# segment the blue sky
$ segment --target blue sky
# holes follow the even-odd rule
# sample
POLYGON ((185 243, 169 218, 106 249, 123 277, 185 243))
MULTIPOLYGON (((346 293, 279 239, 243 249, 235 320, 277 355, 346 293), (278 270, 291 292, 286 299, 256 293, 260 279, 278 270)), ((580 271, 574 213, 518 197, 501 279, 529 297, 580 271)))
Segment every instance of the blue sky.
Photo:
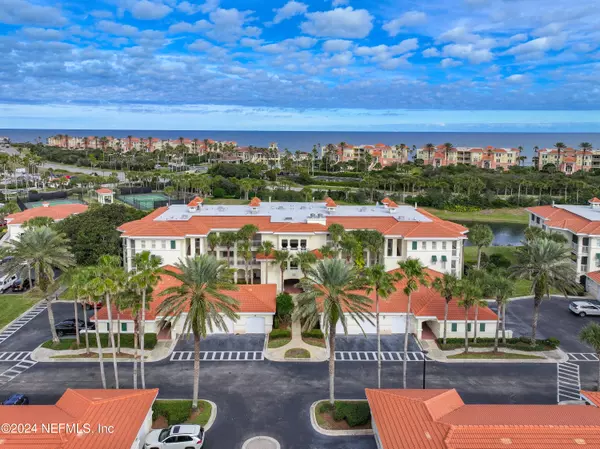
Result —
POLYGON ((62 128, 342 130, 600 131, 600 1, 575 2, 564 0, 386 0, 374 1, 352 0, 249 0, 241 1, 123 0, 85 1, 1 0, 0 5, 0 126, 8 128, 62 128))

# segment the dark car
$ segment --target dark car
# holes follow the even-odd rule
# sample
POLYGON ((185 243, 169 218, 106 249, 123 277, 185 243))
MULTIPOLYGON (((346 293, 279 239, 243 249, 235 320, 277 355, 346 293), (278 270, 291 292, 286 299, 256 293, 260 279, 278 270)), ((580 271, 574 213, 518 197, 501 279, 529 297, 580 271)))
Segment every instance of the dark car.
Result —
MULTIPOLYGON (((30 287, 30 282, 28 278, 22 279, 23 278, 19 278, 13 283, 12 290, 15 292, 28 290, 30 287)), ((35 280, 32 279, 32 284, 35 285, 35 280)))
MULTIPOLYGON (((68 319, 56 324, 55 329, 59 337, 66 335, 75 335, 76 333, 75 319, 68 319)), ((79 330, 86 330, 86 323, 82 320, 78 320, 79 324, 79 330)), ((88 322, 87 325, 87 330, 94 330, 95 328, 94 323, 88 322)))
POLYGON ((2 402, 2 405, 28 405, 29 403, 29 398, 26 396, 22 394, 14 394, 9 397, 9 398, 2 402))

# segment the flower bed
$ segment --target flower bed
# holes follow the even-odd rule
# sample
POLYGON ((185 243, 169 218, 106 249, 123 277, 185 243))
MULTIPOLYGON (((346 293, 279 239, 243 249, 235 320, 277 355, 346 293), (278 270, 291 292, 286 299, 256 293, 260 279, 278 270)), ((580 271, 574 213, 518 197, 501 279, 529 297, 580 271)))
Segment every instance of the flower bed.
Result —
POLYGON ((320 401, 315 408, 315 414, 318 425, 322 428, 328 430, 346 430, 371 429, 371 415, 368 403, 367 401, 335 401, 334 407, 327 401, 320 401))

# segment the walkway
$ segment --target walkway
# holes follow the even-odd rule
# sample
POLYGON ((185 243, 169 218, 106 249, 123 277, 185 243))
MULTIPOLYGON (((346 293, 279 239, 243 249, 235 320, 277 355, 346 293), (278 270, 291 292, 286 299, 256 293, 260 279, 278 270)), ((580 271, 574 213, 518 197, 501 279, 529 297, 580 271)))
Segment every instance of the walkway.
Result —
POLYGON ((279 348, 267 349, 266 354, 266 358, 273 361, 324 361, 328 360, 329 354, 327 348, 322 348, 311 345, 303 341, 301 325, 299 321, 294 321, 292 324, 292 339, 289 343, 279 348), (285 356, 286 351, 293 348, 299 348, 307 350, 311 355, 310 359, 286 359, 285 356))

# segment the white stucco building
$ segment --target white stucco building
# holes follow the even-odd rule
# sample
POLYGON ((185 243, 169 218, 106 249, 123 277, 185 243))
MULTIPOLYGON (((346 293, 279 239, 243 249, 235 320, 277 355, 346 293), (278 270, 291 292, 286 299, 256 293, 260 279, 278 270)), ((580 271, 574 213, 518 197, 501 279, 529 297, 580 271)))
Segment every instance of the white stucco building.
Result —
MULTIPOLYGON (((366 229, 377 230, 385 236, 385 242, 381 252, 381 261, 387 270, 396 269, 398 262, 410 258, 417 258, 426 266, 436 271, 452 273, 461 278, 463 263, 463 244, 466 239, 467 229, 460 225, 440 219, 421 209, 410 206, 399 206, 389 200, 380 205, 360 206, 337 206, 334 201, 313 203, 262 202, 256 197, 247 205, 203 205, 202 199, 195 199, 187 205, 173 205, 157 209, 143 219, 127 223, 118 228, 122 233, 126 268, 132 269, 135 254, 145 250, 162 258, 163 264, 174 264, 186 257, 215 252, 218 259, 229 259, 231 266, 236 268, 236 279, 244 279, 245 262, 238 253, 237 244, 232 246, 227 254, 227 247, 220 246, 210 249, 208 235, 212 233, 236 232, 245 224, 253 224, 259 229, 252 241, 252 259, 250 266, 254 283, 276 283, 281 290, 281 272, 279 266, 273 263, 272 254, 264 255, 259 253, 260 244, 269 240, 275 250, 287 250, 291 257, 283 276, 284 282, 294 283, 303 276, 293 261, 293 255, 303 251, 315 251, 324 246, 332 243, 328 228, 332 223, 341 224, 347 231, 366 229)), ((375 255, 365 252, 365 260, 368 266, 375 263, 375 255)))

